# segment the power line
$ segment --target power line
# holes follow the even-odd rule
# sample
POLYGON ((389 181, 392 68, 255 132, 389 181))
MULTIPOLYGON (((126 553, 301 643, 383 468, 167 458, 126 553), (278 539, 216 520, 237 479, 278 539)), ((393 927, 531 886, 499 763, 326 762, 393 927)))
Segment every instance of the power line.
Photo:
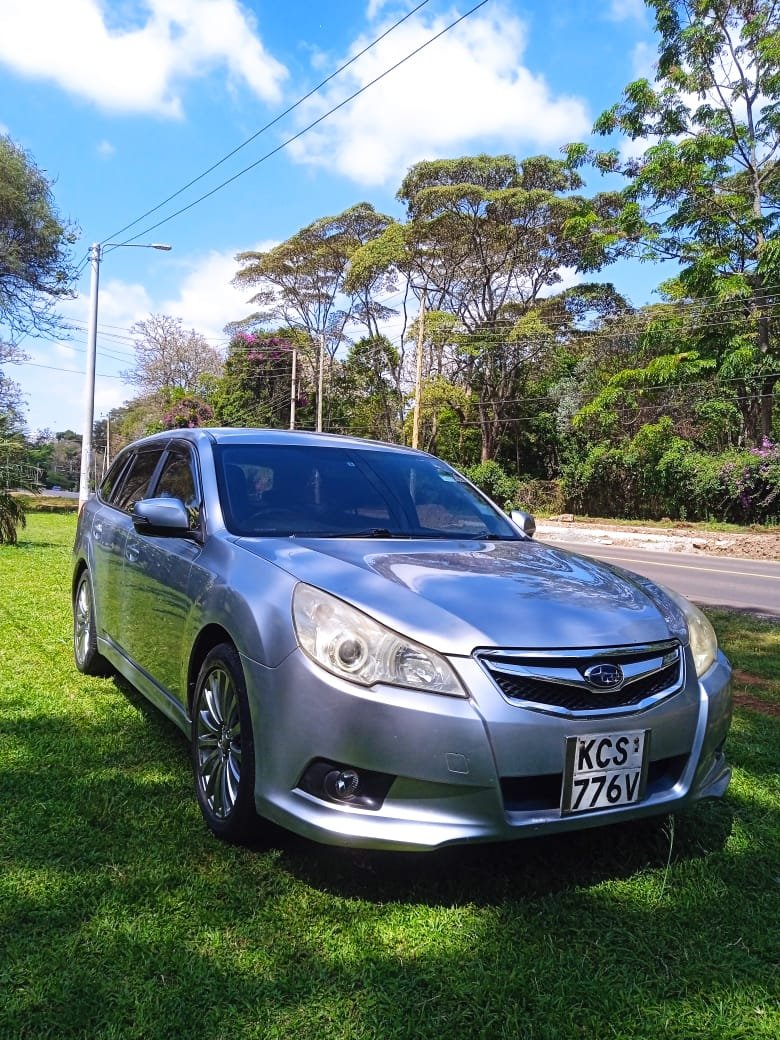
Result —
POLYGON ((376 84, 468 18, 486 4, 489 0, 481 0, 476 5, 373 79, 292 136, 251 164, 186 205, 154 224, 117 245, 127 245, 148 234, 204 201, 291 144, 376 84))
POLYGON ((108 235, 102 244, 123 234, 142 220, 156 212, 216 169, 292 112, 384 39, 427 4, 431 0, 423 0, 370 43, 299 99, 216 162, 165 199, 120 229, 108 235))
MULTIPOLYGON (((71 369, 33 362, 26 361, 17 363, 23 367, 32 367, 76 375, 83 379, 83 373, 81 370, 71 369)), ((104 373, 96 373, 102 378, 116 379, 122 381, 122 376, 104 373)))

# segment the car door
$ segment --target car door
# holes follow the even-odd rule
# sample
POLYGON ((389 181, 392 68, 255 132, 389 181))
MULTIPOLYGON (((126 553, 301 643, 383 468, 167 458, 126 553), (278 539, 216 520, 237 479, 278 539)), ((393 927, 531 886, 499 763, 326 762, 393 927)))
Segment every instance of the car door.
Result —
POLYGON ((169 444, 151 497, 173 497, 181 500, 189 512, 191 536, 160 536, 139 532, 133 528, 129 531, 124 553, 124 584, 126 595, 120 623, 122 643, 131 659, 169 695, 186 705, 186 694, 181 677, 183 661, 189 650, 184 644, 186 623, 190 609, 190 577, 193 564, 201 554, 202 500, 201 484, 196 459, 191 447, 182 441, 169 444))
POLYGON ((162 456, 162 446, 154 450, 143 451, 132 450, 119 456, 101 485, 97 496, 102 505, 92 521, 91 536, 92 556, 91 563, 96 615, 99 633, 121 649, 120 619, 126 603, 126 595, 123 582, 126 540, 132 526, 129 510, 134 502, 143 496, 162 456))

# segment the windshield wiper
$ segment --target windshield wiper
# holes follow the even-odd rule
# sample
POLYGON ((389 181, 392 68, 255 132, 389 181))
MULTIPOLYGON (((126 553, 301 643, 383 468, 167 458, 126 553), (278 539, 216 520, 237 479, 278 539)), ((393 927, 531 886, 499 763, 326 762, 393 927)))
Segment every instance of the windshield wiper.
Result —
POLYGON ((375 527, 358 530, 356 531, 352 530, 335 533, 329 533, 323 537, 346 538, 382 538, 409 537, 407 536, 392 532, 386 528, 375 527))

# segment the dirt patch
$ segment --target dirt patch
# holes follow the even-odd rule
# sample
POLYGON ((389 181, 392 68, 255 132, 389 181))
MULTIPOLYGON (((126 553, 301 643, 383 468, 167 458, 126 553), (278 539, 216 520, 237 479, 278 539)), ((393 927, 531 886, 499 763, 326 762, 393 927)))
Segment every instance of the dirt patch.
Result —
POLYGON ((773 530, 727 532, 705 531, 688 525, 650 526, 611 523, 607 520, 588 520, 553 517, 539 521, 540 534, 544 530, 553 537, 570 537, 577 540, 591 540, 599 544, 629 545, 662 551, 683 552, 697 554, 726 556, 759 560, 780 561, 780 528, 773 530))
POLYGON ((770 690, 775 684, 768 683, 764 678, 752 674, 742 669, 733 669, 733 699, 736 706, 750 709, 766 715, 775 717, 780 716, 780 705, 773 700, 767 700, 760 696, 756 696, 753 691, 758 694, 771 694, 770 690))
POLYGON ((737 691, 733 691, 733 701, 735 706, 756 711, 765 715, 775 717, 780 716, 780 705, 757 698, 737 691))

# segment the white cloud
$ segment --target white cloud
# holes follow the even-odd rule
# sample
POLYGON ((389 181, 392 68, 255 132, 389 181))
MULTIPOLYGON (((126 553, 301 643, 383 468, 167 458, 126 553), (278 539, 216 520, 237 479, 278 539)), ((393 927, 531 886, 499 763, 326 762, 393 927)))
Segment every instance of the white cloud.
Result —
MULTIPOLYGON (((227 341, 223 326, 247 316, 255 309, 247 302, 253 292, 233 287, 232 281, 238 269, 234 252, 212 252, 187 263, 187 271, 180 285, 177 296, 161 301, 157 307, 158 312, 181 318, 186 327, 194 329, 211 340, 227 341)), ((251 247, 258 251, 267 251, 276 243, 266 242, 251 247)))
POLYGON ((609 10, 606 17, 613 21, 622 21, 635 20, 645 25, 647 11, 644 0, 611 0, 609 10))
POLYGON ((388 0, 369 0, 366 12, 366 16, 368 20, 374 20, 384 7, 388 5, 388 0))
MULTIPOLYGON (((470 149, 502 147, 517 153, 527 147, 549 149, 588 134, 591 121, 582 98, 553 95, 544 78, 533 74, 520 63, 526 42, 524 24, 503 6, 495 4, 487 13, 471 17, 290 146, 290 154, 300 162, 334 170, 363 184, 379 184, 398 177, 412 163, 423 158, 457 154, 470 149)), ((452 19, 452 12, 447 16, 411 19, 359 60, 332 86, 310 101, 300 122, 310 122, 445 28, 452 19)), ((368 42, 362 37, 354 42, 350 53, 356 53, 368 42)))
MULTIPOLYGON (((152 295, 142 283, 114 278, 100 278, 95 396, 95 414, 97 418, 131 398, 135 388, 119 379, 119 373, 130 368, 133 362, 133 349, 129 330, 134 323, 156 313, 181 318, 186 329, 193 328, 219 347, 226 343, 223 325, 252 312, 246 300, 251 293, 235 289, 231 283, 237 269, 234 250, 180 260, 181 279, 177 289, 166 298, 152 295)), ((54 342, 28 341, 24 346, 33 365, 19 367, 15 377, 21 381, 29 404, 29 426, 33 429, 81 429, 86 362, 89 297, 86 292, 75 299, 64 301, 60 309, 65 320, 73 323, 71 337, 54 342)), ((263 242, 252 247, 260 251, 269 250, 276 242, 263 242)))
POLYGON ((101 140, 96 147, 96 151, 99 157, 106 160, 111 159, 116 153, 116 149, 112 143, 106 140, 101 140))
POLYGON ((181 92, 184 81, 202 76, 216 67, 226 67, 230 79, 242 81, 263 100, 276 101, 280 96, 280 83, 287 74, 285 68, 264 50, 253 17, 234 0, 134 0, 134 8, 125 3, 121 13, 134 15, 135 25, 119 28, 107 24, 105 5, 97 0, 3 0, 0 62, 29 78, 51 80, 64 89, 110 111, 145 112, 179 118, 183 110, 181 92))
POLYGON ((631 54, 631 63, 633 79, 645 78, 651 82, 655 79, 656 71, 656 63, 658 56, 657 47, 652 43, 645 41, 640 41, 634 47, 631 54))

